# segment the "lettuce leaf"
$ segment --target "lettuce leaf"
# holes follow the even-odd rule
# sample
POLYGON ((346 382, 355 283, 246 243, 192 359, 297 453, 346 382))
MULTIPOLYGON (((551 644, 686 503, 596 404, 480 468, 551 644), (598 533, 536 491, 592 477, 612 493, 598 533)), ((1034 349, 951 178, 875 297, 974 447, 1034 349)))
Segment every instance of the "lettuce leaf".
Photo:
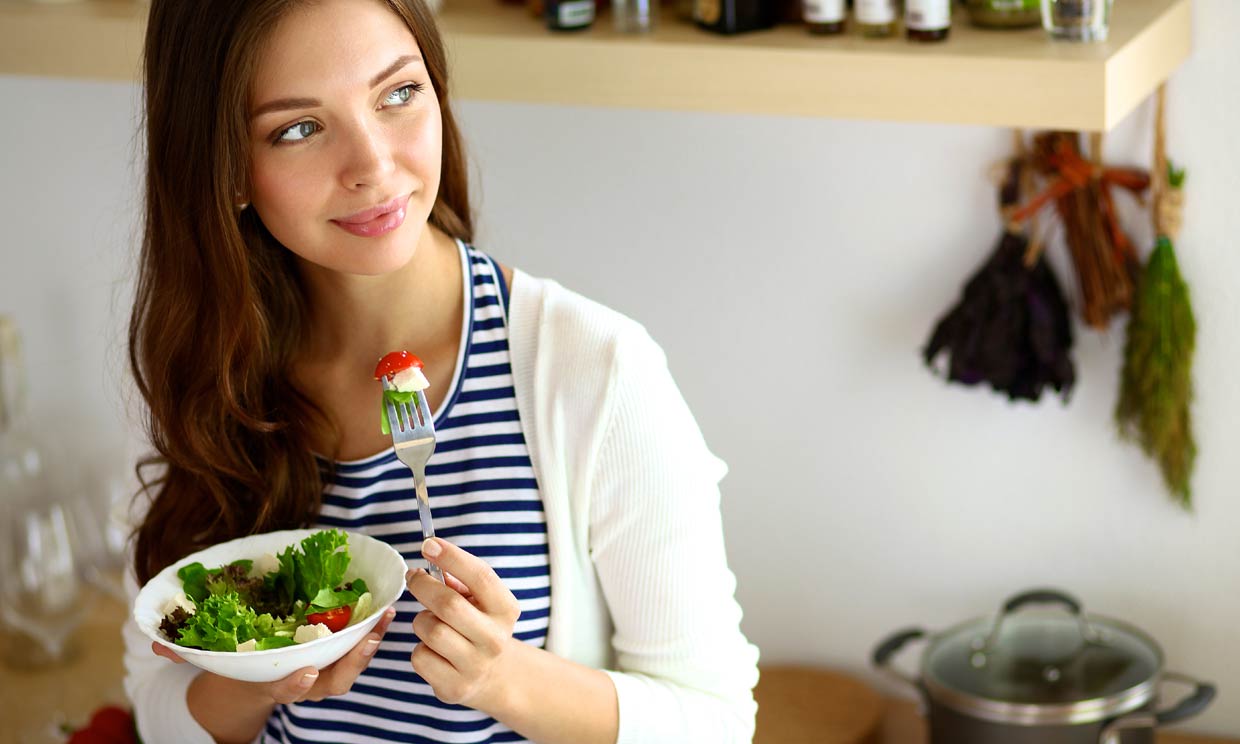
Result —
POLYGON ((325 588, 321 589, 312 600, 308 612, 319 612, 347 605, 351 605, 358 601, 361 595, 369 591, 363 580, 358 579, 349 583, 348 587, 337 590, 325 588))
POLYGON ((333 590, 342 584, 350 559, 347 549, 347 536, 339 530, 324 530, 310 535, 301 542, 302 554, 293 556, 296 562, 297 598, 312 604, 323 590, 333 590))
POLYGON ((384 435, 391 435, 391 423, 389 419, 387 404, 389 401, 395 404, 400 404, 411 403, 416 406, 418 403, 418 391, 408 391, 404 392, 395 390, 384 390, 381 402, 381 430, 384 435))
POLYGON ((183 646, 216 651, 235 651, 238 644, 255 638, 259 650, 291 645, 296 628, 304 624, 307 612, 319 612, 356 603, 369 589, 361 578, 345 584, 344 577, 350 563, 347 534, 335 529, 319 531, 278 554, 279 569, 261 577, 248 577, 253 561, 236 561, 220 568, 208 570, 200 563, 189 564, 177 571, 185 592, 197 605, 197 610, 180 629, 175 642, 183 646))
POLYGON ((254 623, 257 618, 253 610, 244 604, 239 594, 232 592, 208 595, 181 630, 176 643, 183 646, 215 651, 235 651, 238 644, 255 637, 254 623))
POLYGON ((210 578, 206 569, 201 563, 197 562, 186 565, 179 570, 177 576, 182 581, 184 593, 198 605, 208 596, 207 582, 210 578))

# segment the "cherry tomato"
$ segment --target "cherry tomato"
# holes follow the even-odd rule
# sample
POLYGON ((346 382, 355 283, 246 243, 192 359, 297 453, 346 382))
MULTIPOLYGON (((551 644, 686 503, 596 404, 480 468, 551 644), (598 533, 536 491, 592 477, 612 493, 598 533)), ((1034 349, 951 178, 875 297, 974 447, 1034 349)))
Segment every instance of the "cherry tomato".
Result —
POLYGON ((339 631, 346 627, 351 617, 351 608, 349 604, 323 612, 307 614, 306 619, 307 623, 311 625, 321 623, 334 633, 339 631))
POLYGON ((398 373, 415 366, 420 369, 424 367, 422 360, 414 354, 403 350, 387 353, 379 362, 375 370, 374 379, 378 380, 384 377, 391 379, 398 373))

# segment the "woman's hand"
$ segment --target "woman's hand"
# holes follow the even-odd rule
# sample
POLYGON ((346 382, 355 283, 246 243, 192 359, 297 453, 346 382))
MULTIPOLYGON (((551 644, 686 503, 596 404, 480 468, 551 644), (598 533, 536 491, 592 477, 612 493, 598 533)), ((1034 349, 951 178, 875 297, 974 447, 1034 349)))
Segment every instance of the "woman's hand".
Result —
POLYGON ((422 554, 443 570, 446 584, 438 582, 422 568, 406 574, 408 589, 426 608, 415 617, 412 628, 420 640, 411 655, 412 667, 432 688, 438 698, 446 703, 466 705, 485 712, 501 701, 505 692, 505 664, 513 659, 513 630, 520 613, 517 600, 487 563, 458 547, 438 538, 430 538, 423 543, 422 554))
MULTIPOLYGON (((303 668, 284 678, 270 683, 252 683, 229 680, 244 696, 263 701, 269 705, 321 700, 330 696, 342 695, 349 691, 357 678, 368 665, 395 615, 395 609, 389 607, 371 632, 342 658, 321 670, 310 667, 303 668)), ((155 653, 177 663, 184 663, 184 659, 167 647, 153 642, 152 647, 155 653)))

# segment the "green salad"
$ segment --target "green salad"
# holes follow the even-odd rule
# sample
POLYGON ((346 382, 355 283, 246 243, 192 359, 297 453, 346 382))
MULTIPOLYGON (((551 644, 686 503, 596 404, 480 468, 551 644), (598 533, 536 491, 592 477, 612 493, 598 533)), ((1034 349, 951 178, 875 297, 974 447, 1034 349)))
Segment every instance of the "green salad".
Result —
POLYGON ((279 566, 266 571, 254 571, 254 560, 241 560, 209 570, 197 562, 182 567, 177 574, 183 585, 183 593, 167 602, 160 630, 180 646, 215 651, 251 651, 278 648, 327 636, 369 616, 373 600, 363 579, 343 580, 350 561, 347 536, 339 530, 322 530, 283 550, 275 559, 279 566))

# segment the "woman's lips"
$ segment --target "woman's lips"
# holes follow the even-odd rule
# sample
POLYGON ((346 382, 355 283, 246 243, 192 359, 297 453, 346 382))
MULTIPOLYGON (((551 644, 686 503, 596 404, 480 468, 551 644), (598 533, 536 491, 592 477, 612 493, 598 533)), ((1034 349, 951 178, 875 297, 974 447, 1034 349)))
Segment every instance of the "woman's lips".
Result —
POLYGON ((372 217, 368 217, 366 212, 359 214, 360 220, 356 220, 352 217, 340 220, 331 220, 332 223, 352 234, 362 237, 376 237, 392 231, 402 224, 405 218, 407 205, 410 195, 405 195, 375 210, 368 210, 368 212, 379 212, 372 217))

